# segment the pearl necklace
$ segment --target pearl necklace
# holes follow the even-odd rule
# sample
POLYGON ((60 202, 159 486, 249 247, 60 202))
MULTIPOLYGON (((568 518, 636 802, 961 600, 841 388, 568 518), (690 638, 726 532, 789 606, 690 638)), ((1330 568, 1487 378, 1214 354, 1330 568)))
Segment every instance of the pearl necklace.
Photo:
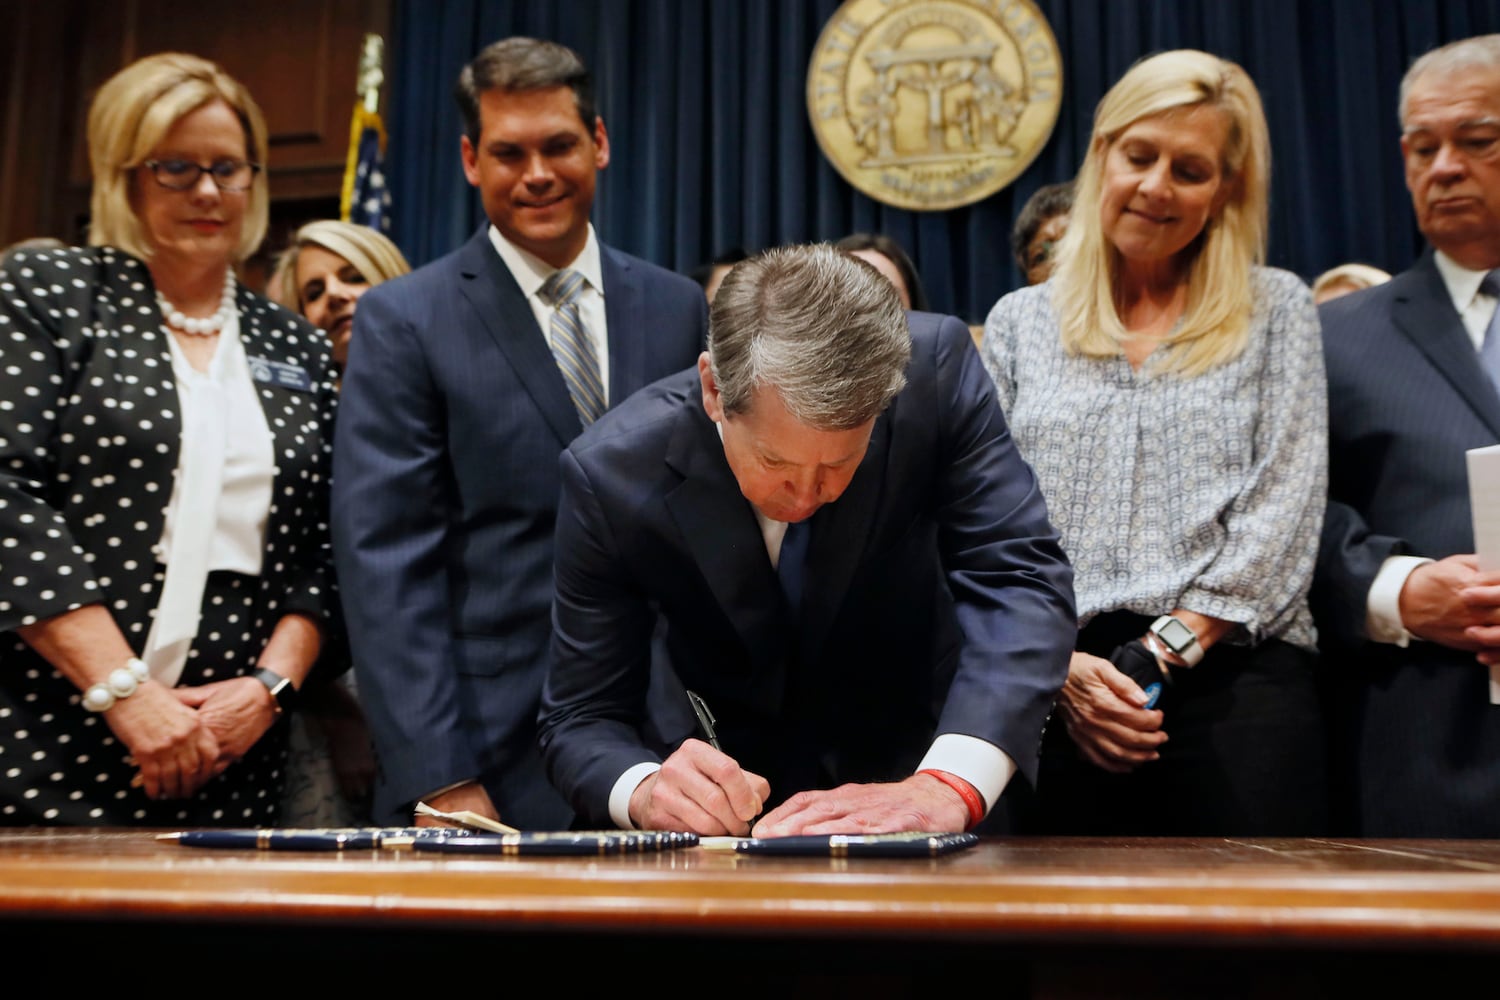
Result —
POLYGON ((188 317, 170 303, 160 291, 156 292, 157 304, 169 326, 190 335, 207 337, 219 333, 236 311, 235 300, 236 282, 232 271, 227 271, 219 307, 213 315, 202 319, 188 317))

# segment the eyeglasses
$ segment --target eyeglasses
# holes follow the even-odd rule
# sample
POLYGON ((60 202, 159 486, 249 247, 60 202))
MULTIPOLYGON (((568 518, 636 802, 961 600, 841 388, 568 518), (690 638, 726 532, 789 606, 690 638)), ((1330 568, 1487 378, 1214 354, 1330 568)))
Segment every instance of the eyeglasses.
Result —
POLYGON ((146 160, 142 165, 150 170, 157 183, 163 187, 175 191, 187 191, 197 186, 203 174, 207 173, 221 192, 242 192, 250 188, 256 175, 261 169, 260 165, 240 160, 221 160, 208 165, 180 159, 146 160))

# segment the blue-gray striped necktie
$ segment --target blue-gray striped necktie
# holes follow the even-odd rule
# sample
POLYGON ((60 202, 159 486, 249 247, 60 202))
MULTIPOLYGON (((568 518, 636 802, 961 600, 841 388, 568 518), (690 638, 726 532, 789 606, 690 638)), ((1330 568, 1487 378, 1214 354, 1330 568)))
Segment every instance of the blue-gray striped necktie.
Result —
MULTIPOLYGON (((1487 327, 1480 351, 1481 364, 1498 390, 1500 390, 1500 304, 1498 306, 1487 327)), ((1481 285, 1481 291, 1500 299, 1500 268, 1487 274, 1481 285)))
POLYGON ((605 395, 598 358, 593 340, 581 319, 578 300, 584 281, 582 274, 572 269, 562 269, 550 276, 541 288, 542 295, 552 303, 555 309, 550 326, 551 348, 583 425, 588 426, 602 414, 605 408, 605 395))

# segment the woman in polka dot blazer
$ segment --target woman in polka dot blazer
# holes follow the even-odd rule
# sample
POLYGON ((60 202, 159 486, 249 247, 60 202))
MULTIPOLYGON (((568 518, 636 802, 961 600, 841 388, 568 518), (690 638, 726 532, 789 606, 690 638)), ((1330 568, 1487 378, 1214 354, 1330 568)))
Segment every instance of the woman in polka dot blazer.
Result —
POLYGON ((212 63, 179 53, 142 58, 104 83, 90 110, 88 130, 94 182, 89 248, 18 254, 0 270, 0 632, 0 824, 166 825, 269 825, 279 802, 285 726, 279 723, 325 644, 334 600, 327 539, 327 495, 334 389, 327 341, 301 319, 236 284, 233 268, 259 245, 268 223, 264 118, 248 93, 212 63))

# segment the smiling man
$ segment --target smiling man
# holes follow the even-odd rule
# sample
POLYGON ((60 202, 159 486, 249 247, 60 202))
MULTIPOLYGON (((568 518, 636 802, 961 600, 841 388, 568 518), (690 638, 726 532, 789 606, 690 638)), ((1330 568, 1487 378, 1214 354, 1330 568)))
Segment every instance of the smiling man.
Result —
POLYGON ((1312 594, 1322 647, 1337 684, 1342 795, 1352 833, 1382 837, 1500 837, 1500 698, 1491 692, 1489 665, 1500 661, 1500 573, 1480 573, 1475 562, 1466 450, 1500 443, 1500 269, 1500 34, 1451 43, 1416 60, 1402 81, 1400 115, 1405 173, 1417 221, 1432 248, 1412 267, 1384 284, 1331 300, 1320 307, 1329 382, 1330 499, 1312 594))
POLYGON ((1033 781, 1042 729, 1064 676, 1075 636, 1072 578, 1031 469, 1016 450, 966 325, 954 317, 903 312, 893 286, 872 266, 827 246, 777 248, 734 266, 714 299, 709 348, 694 369, 660 381, 600 421, 564 452, 558 526, 553 657, 543 698, 542 745, 549 774, 586 821, 714 835, 963 830, 981 822, 1017 768, 1033 781), (676 718, 646 710, 654 649, 707 708, 708 727, 696 722, 684 692, 676 718))
POLYGON ((707 307, 696 283, 600 244, 589 221, 597 174, 610 160, 609 136, 595 109, 590 78, 575 52, 550 42, 512 37, 490 45, 462 71, 455 93, 467 128, 459 143, 466 177, 478 190, 489 222, 461 249, 411 274, 382 284, 361 298, 343 386, 335 454, 334 541, 361 697, 370 717, 379 760, 376 809, 381 822, 409 823, 416 800, 445 811, 470 810, 528 829, 560 829, 570 823, 571 811, 542 774, 534 727, 549 641, 558 453, 605 409, 650 382, 692 364, 703 344, 707 307))

